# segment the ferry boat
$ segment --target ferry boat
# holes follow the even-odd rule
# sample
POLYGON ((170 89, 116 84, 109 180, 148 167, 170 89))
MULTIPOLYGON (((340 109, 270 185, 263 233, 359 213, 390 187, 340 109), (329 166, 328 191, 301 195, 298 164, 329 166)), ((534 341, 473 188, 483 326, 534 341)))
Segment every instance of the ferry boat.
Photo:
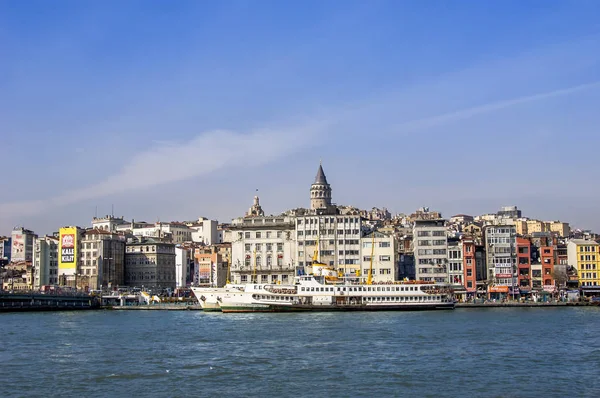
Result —
POLYGON ((199 304, 203 310, 208 312, 213 311, 221 311, 219 301, 225 293, 242 292, 245 290, 245 285, 228 284, 223 287, 191 287, 191 289, 197 299, 199 304))
POLYGON ((220 310, 225 313, 234 312, 274 312, 297 311, 359 311, 382 310, 431 310, 454 309, 455 303, 453 291, 451 285, 426 281, 373 282, 374 235, 373 235, 370 270, 366 279, 356 276, 343 278, 331 267, 319 261, 318 236, 310 274, 306 276, 297 276, 294 284, 290 285, 252 283, 237 285, 228 283, 224 288, 191 288, 204 310, 220 310))
POLYGON ((455 303, 451 285, 420 281, 411 281, 388 283, 378 283, 368 284, 349 281, 329 282, 324 275, 298 276, 298 283, 293 285, 257 284, 248 284, 244 286, 244 290, 231 290, 220 293, 217 302, 222 312, 226 313, 237 312, 276 312, 299 311, 355 311, 394 310, 398 311, 415 310, 437 310, 454 309, 455 303))

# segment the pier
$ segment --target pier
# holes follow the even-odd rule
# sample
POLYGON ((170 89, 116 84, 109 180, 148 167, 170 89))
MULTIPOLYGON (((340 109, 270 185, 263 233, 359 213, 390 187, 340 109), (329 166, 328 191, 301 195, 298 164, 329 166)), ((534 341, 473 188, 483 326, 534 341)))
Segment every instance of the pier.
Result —
POLYGON ((100 309, 100 303, 95 297, 85 294, 54 294, 32 293, 18 293, 2 292, 0 295, 0 312, 15 312, 38 311, 62 311, 83 310, 100 309))

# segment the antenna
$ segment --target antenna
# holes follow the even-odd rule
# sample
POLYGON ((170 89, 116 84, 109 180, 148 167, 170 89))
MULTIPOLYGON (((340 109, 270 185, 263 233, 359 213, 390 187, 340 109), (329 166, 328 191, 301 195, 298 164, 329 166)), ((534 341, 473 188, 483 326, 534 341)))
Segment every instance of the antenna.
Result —
POLYGON ((111 204, 111 218, 114 217, 114 204, 111 204))

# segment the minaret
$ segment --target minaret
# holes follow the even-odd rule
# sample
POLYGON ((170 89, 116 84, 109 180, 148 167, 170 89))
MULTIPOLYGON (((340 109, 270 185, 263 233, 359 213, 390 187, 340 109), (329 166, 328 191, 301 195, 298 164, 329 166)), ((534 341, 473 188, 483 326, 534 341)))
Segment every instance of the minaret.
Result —
POLYGON ((326 209, 331 206, 331 194, 332 190, 331 187, 327 181, 325 174, 322 167, 321 162, 314 182, 311 186, 310 190, 311 198, 311 210, 320 209, 326 209))

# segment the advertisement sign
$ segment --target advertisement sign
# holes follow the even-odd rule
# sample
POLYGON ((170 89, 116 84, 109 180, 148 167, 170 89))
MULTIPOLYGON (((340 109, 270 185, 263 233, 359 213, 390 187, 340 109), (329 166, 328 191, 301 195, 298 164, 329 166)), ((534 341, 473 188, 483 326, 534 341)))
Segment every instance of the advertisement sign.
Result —
POLYGON ((60 228, 59 235, 59 274, 74 275, 76 271, 77 255, 77 243, 78 233, 77 228, 69 227, 65 228, 60 228))
POLYGON ((496 276, 498 278, 511 278, 512 275, 509 273, 505 274, 501 273, 497 273, 496 276))
POLYGON ((15 262, 22 261, 26 261, 25 254, 25 236, 22 234, 13 234, 12 237, 11 260, 15 262))
POLYGON ((508 293, 509 291, 509 287, 507 286, 490 286, 489 288, 489 292, 492 293, 508 293))

